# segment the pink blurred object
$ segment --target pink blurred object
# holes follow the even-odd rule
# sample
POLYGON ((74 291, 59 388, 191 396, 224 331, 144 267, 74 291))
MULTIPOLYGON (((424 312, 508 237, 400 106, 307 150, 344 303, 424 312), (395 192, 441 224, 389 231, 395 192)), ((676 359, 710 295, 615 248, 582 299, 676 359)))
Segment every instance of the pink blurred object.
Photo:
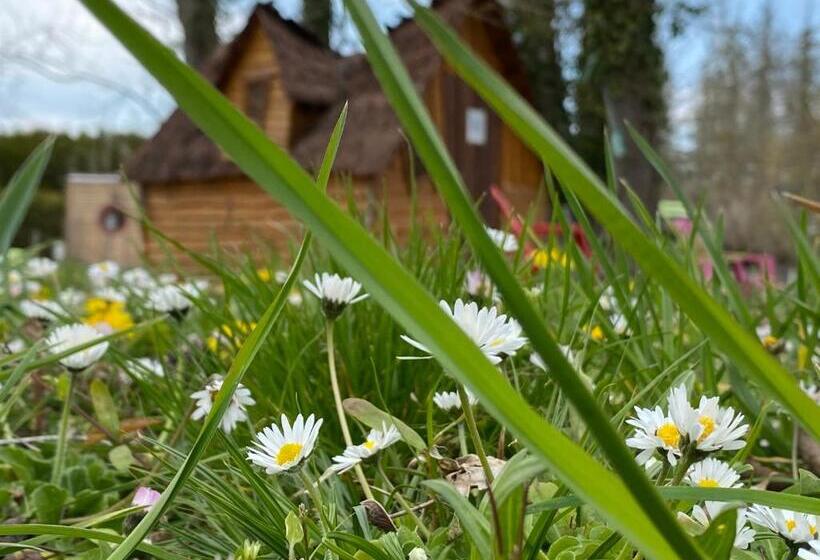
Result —
MULTIPOLYGON (((729 269, 735 279, 741 287, 752 289, 762 289, 767 282, 775 282, 777 278, 777 269, 775 256, 767 253, 728 253, 725 258, 729 269)), ((714 264, 707 258, 700 262, 701 270, 706 281, 710 281, 714 274, 714 264)))
POLYGON ((148 487, 139 487, 136 491, 131 503, 132 506, 141 506, 147 511, 160 499, 161 495, 160 493, 148 487))

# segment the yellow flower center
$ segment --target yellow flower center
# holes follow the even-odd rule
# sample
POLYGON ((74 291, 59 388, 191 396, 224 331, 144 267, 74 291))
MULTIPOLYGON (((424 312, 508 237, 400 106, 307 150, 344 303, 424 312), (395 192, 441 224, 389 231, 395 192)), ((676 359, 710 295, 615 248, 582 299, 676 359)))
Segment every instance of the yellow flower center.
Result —
POLYGON ((702 416, 699 418, 699 422, 703 429, 701 434, 698 439, 698 443, 702 441, 712 433, 714 432, 715 427, 715 423, 714 419, 708 416, 702 416))
POLYGON ((790 532, 794 530, 796 526, 796 521, 793 519, 787 519, 785 523, 786 529, 790 532))
POLYGON ((702 479, 698 482, 698 486, 702 488, 716 488, 719 486, 717 481, 714 479, 709 478, 706 478, 702 479))
POLYGON ((277 454, 276 459, 276 463, 280 466, 284 466, 294 461, 302 450, 303 446, 298 443, 287 443, 282 445, 277 454))
POLYGON ((763 338, 762 343, 765 348, 770 349, 776 347, 779 342, 779 340, 776 336, 768 335, 763 338))
POLYGON ((656 436, 660 438, 666 446, 674 448, 678 447, 680 439, 680 433, 677 427, 672 423, 666 423, 656 429, 656 436))
POLYGON ((370 451, 374 451, 373 450, 376 446, 376 442, 368 439, 363 443, 363 447, 364 447, 370 451))

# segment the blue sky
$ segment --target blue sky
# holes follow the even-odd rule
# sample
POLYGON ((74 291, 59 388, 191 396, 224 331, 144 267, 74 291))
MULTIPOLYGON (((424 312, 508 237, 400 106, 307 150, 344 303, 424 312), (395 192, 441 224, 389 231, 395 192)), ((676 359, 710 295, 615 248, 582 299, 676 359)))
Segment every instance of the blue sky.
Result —
MULTIPOLYGON (((170 98, 84 9, 77 0, 0 0, 0 134, 22 130, 45 129, 75 134, 103 130, 152 133, 174 106, 170 98)), ((670 110, 673 126, 684 127, 697 99, 697 84, 701 69, 707 61, 711 43, 710 31, 721 22, 739 22, 750 25, 759 19, 766 0, 725 0, 713 3, 710 12, 688 27, 684 35, 675 38, 663 37, 667 66, 670 73, 670 110)), ((175 19, 173 0, 119 0, 120 4, 168 45, 179 47, 182 33, 175 19)), ((771 0, 777 39, 785 44, 807 25, 820 30, 820 0, 771 0)), ((229 7, 220 22, 220 33, 227 38, 240 29, 254 1, 248 0, 227 0, 229 7)), ((402 0, 370 0, 379 18, 386 23, 394 23, 407 10, 402 0)), ((275 5, 288 17, 298 17, 299 0, 276 0, 275 5)), ((347 48, 351 48, 352 32, 342 32, 347 48)))

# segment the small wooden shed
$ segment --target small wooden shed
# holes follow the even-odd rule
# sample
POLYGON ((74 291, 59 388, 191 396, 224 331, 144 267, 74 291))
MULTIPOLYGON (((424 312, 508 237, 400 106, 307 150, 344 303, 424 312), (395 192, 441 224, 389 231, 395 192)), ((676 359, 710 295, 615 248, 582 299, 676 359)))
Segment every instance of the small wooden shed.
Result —
MULTIPOLYGON (((411 172, 415 169, 420 215, 445 223, 448 213, 418 162, 413 162, 399 123, 362 53, 343 57, 322 46, 298 24, 282 18, 271 5, 257 5, 244 29, 233 41, 220 49, 203 73, 274 140, 307 168, 317 168, 334 124, 345 102, 349 102, 348 116, 330 187, 330 194, 341 199, 350 185, 359 205, 375 219, 377 204, 386 203, 392 227, 400 238, 410 226, 411 172)), ((289 213, 252 182, 178 110, 162 126, 156 135, 140 148, 126 168, 127 176, 141 184, 146 214, 161 231, 195 249, 205 249, 214 237, 224 246, 242 246, 255 237, 263 237, 285 247, 299 226, 289 213)), ((543 172, 539 161, 459 78, 448 68, 420 28, 410 19, 392 30, 390 36, 476 200, 483 200, 482 211, 488 223, 495 225, 499 219, 493 202, 483 199, 492 184, 498 185, 517 208, 525 212, 538 195, 543 172)), ((460 33, 461 37, 526 96, 526 81, 500 7, 495 0, 441 0, 433 3, 435 10, 460 33)), ((150 257, 158 248, 148 235, 145 246, 150 257)))
POLYGON ((88 173, 71 173, 66 177, 65 192, 65 239, 67 256, 88 263, 111 259, 125 265, 139 264, 143 248, 143 237, 139 220, 139 186, 124 184, 118 174, 88 173))

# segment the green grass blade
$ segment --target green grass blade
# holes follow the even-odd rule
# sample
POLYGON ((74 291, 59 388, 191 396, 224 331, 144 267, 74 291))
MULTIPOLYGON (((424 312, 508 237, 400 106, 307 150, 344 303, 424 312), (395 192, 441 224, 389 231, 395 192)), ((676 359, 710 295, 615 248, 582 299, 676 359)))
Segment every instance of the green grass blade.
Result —
POLYGON ((683 310, 712 341, 796 417, 805 428, 816 437, 820 437, 820 408, 800 390, 796 381, 762 346, 757 339, 742 327, 703 290, 689 276, 678 264, 645 236, 599 179, 524 100, 491 69, 460 43, 454 33, 444 25, 436 15, 423 8, 416 8, 417 19, 452 67, 498 114, 527 144, 547 162, 565 187, 575 192, 588 209, 608 230, 612 236, 653 279, 665 288, 683 310))
MULTIPOLYGON (((10 525, 0 525, 0 536, 15 536, 42 535, 81 539, 114 543, 122 542, 123 537, 108 531, 101 531, 61 525, 32 524, 20 525, 8 524, 10 525)), ((170 553, 157 546, 140 542, 136 549, 155 557, 159 560, 181 560, 185 557, 170 553)))
POLYGON ((604 411, 597 403, 589 389, 567 360, 550 334, 543 319, 532 305, 498 249, 488 236, 455 166, 424 105, 398 55, 377 23, 364 0, 346 0, 346 4, 361 36, 373 70, 427 171, 447 204, 448 208, 501 293, 508 308, 519 322, 534 348, 549 366, 551 375, 586 423, 613 467, 622 478, 644 512, 648 522, 655 525, 682 557, 697 558, 698 552, 693 542, 680 527, 641 468, 604 411))
MULTIPOLYGON (((443 313, 429 293, 380 246, 362 227, 315 187, 313 180, 281 149, 275 145, 215 89, 108 0, 83 0, 84 4, 176 99, 180 106, 198 126, 222 148, 253 181, 271 194, 307 225, 328 250, 409 333, 432 351, 448 372, 471 387, 489 413, 493 415, 536 455, 546 461, 571 489, 604 514, 613 526, 655 558, 680 558, 643 512, 639 503, 624 483, 555 428, 543 420, 501 376, 458 326, 443 313)), ((125 549, 132 550, 139 536, 133 533, 125 549)), ((115 559, 124 560, 121 551, 115 559)))
POLYGON ((24 218, 33 199, 51 155, 54 143, 54 137, 47 137, 29 156, 12 178, 0 197, 0 255, 5 254, 12 242, 24 218))
MULTIPOLYGON (((785 493, 742 488, 704 488, 683 486, 661 487, 660 492, 664 498, 672 500, 682 500, 694 502, 706 501, 731 502, 740 502, 763 505, 816 515, 820 515, 820 498, 785 493)), ((533 504, 527 509, 531 513, 569 507, 576 507, 583 504, 582 500, 575 496, 564 496, 533 504)))
POLYGON ((481 558, 491 558, 491 543, 490 524, 485 516, 464 497, 456 489, 451 483, 443 480, 429 480, 422 483, 447 503, 454 512, 460 523, 462 528, 469 537, 474 547, 478 550, 481 558))

